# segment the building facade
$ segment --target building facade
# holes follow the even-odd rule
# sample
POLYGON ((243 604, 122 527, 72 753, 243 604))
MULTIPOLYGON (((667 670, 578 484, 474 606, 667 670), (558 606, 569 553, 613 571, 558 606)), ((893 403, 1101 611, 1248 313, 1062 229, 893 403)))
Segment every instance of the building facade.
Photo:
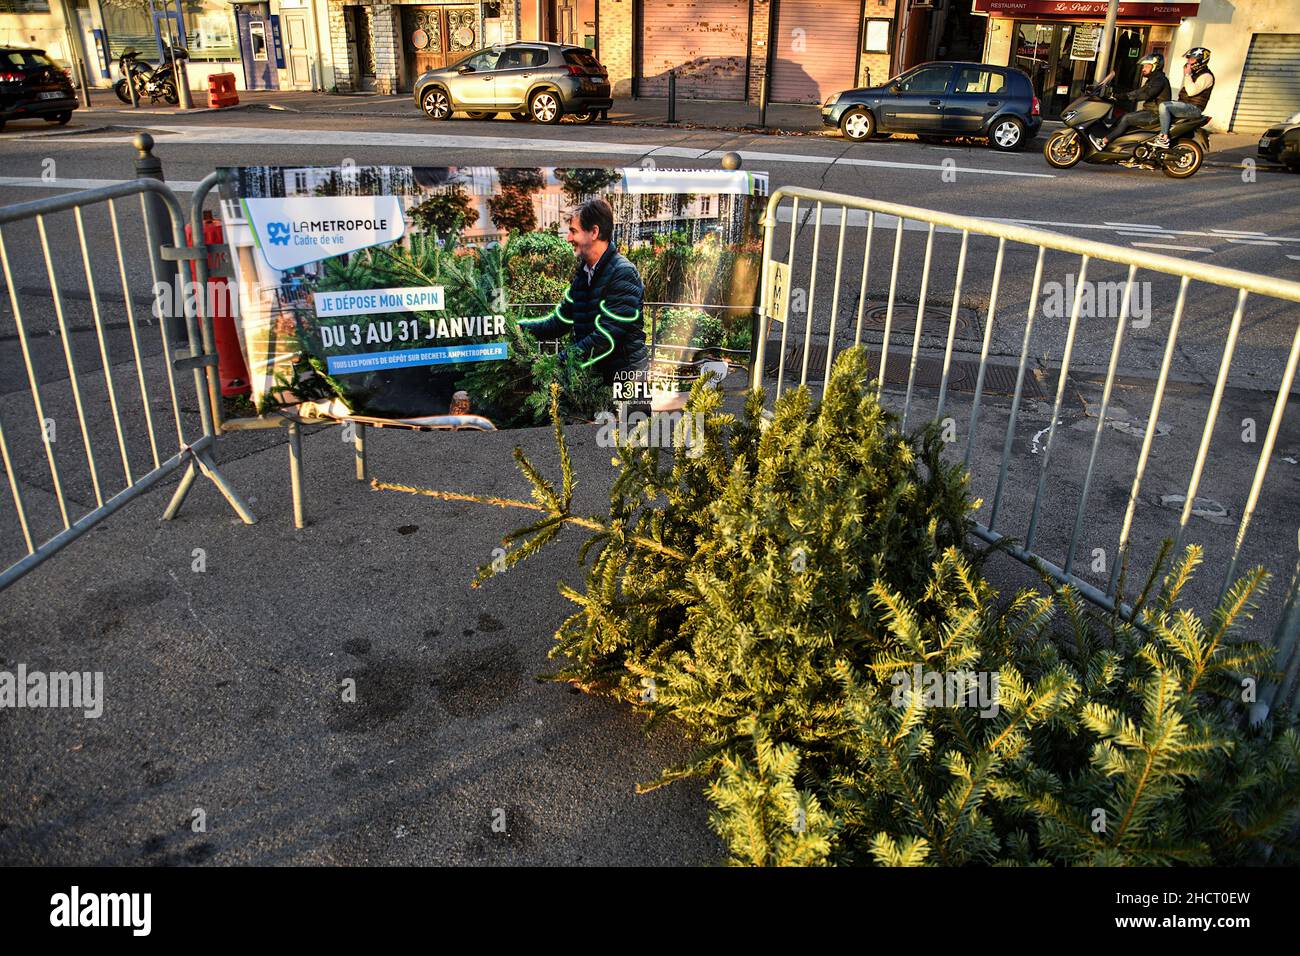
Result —
MULTIPOLYGON (((1182 80, 1181 53, 1193 46, 1209 47, 1216 86, 1206 110, 1212 131, 1258 131, 1300 110, 1300 0, 1202 0, 1198 3, 1163 0, 1122 0, 1111 59, 1106 69, 1114 71, 1118 89, 1136 86, 1137 60, 1147 51, 1165 54, 1171 83, 1177 90, 1182 80)), ((1094 78, 1100 37, 1107 9, 1106 0, 973 0, 973 11, 988 18, 984 61, 1017 67, 1030 76, 1046 117, 1053 118, 1094 78)))
POLYGON ((324 89, 326 76, 321 36, 311 0, 267 0, 238 4, 223 0, 0 0, 0 43, 44 48, 56 61, 70 65, 82 59, 94 86, 109 87, 118 79, 117 58, 126 51, 135 50, 152 63, 158 63, 166 46, 182 46, 188 51, 187 70, 191 89, 206 90, 211 73, 234 73, 238 89, 324 89))
POLYGON ((895 0, 676 0, 670 4, 652 0, 598 0, 596 53, 610 72, 615 97, 667 95, 669 73, 676 73, 676 91, 679 98, 760 102, 765 86, 771 103, 819 103, 835 92, 871 81, 881 82, 890 75, 896 40, 894 26, 895 0))

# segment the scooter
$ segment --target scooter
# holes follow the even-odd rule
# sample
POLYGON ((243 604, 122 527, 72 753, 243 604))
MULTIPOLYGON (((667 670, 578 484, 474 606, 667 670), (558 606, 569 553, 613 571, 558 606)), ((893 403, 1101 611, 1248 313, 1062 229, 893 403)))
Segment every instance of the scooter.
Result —
POLYGON ((1130 168, 1159 169, 1172 178, 1187 179, 1199 170, 1209 149, 1209 138, 1203 128, 1211 118, 1207 116, 1175 121, 1170 130, 1170 147, 1157 147, 1152 142, 1158 133, 1155 114, 1149 114, 1151 129, 1131 128, 1099 150, 1091 138, 1107 136, 1115 121, 1109 121, 1118 102, 1108 85, 1115 75, 1112 71, 1097 86, 1085 87, 1081 96, 1072 102, 1061 116, 1066 128, 1055 132, 1044 146, 1044 158, 1056 169, 1069 169, 1081 161, 1094 164, 1115 164, 1130 168))
POLYGON ((173 66, 174 59, 188 59, 188 54, 184 48, 172 47, 165 51, 162 63, 156 68, 146 61, 140 60, 141 54, 135 50, 126 50, 119 58, 119 70, 121 77, 114 86, 114 91, 122 102, 130 104, 131 98, 128 81, 136 87, 137 99, 142 100, 147 96, 152 104, 161 99, 174 106, 179 102, 173 66))

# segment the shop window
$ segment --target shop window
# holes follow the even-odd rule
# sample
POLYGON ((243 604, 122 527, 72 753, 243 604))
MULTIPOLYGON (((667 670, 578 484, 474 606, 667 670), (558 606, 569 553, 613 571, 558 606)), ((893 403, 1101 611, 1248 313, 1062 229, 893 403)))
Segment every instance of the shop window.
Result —
POLYGON ((241 59, 233 5, 223 0, 187 0, 183 3, 187 44, 191 59, 203 61, 237 61, 241 59))
POLYGON ((138 0, 101 0, 100 8, 109 45, 110 55, 115 61, 123 52, 133 49, 152 62, 157 60, 158 50, 148 4, 138 0))
POLYGON ((0 0, 0 14, 23 14, 50 13, 50 8, 48 0, 0 0))

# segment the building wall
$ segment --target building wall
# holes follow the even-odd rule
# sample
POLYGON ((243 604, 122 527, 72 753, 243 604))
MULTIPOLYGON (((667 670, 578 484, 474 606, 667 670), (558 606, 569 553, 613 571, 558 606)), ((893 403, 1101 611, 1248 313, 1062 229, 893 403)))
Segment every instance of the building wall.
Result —
MULTIPOLYGON (((1204 46, 1212 51, 1210 66, 1216 81, 1206 111, 1212 118, 1210 130, 1225 131, 1232 118, 1244 65, 1253 35, 1259 33, 1300 33, 1300 0, 1201 0, 1198 16, 1184 21, 1174 35, 1171 60, 1193 46, 1204 46)), ((1171 83, 1179 83, 1181 76, 1181 60, 1170 71, 1171 83)))
POLYGON ((57 1, 50 3, 50 13, 0 14, 0 43, 17 46, 43 48, 53 59, 70 62, 71 58, 57 1))
POLYGON ((320 0, 317 6, 318 22, 322 11, 325 17, 327 34, 329 38, 328 59, 322 66, 322 84, 326 90, 332 89, 345 92, 354 90, 352 76, 354 65, 351 61, 347 41, 344 8, 342 4, 320 0))
POLYGON ((600 60, 609 72, 613 96, 626 98, 632 95, 632 79, 635 69, 633 54, 633 0, 599 0, 599 31, 598 44, 600 60))
POLYGON ((753 0, 751 17, 749 79, 747 94, 748 99, 752 104, 761 102, 762 91, 767 72, 770 43, 769 29, 771 25, 771 0, 753 0))

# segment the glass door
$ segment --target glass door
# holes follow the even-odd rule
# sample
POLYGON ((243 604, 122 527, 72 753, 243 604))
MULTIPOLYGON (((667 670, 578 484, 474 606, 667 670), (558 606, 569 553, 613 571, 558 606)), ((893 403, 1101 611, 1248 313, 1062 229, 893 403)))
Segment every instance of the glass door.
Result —
MULTIPOLYGON (((1014 36, 1013 65, 1029 75, 1045 118, 1057 118, 1069 103, 1080 95, 1084 86, 1092 81, 1102 25, 1088 22, 1073 23, 1017 22, 1014 36)), ((1137 62, 1146 46, 1148 28, 1143 26, 1122 26, 1117 29, 1111 62, 1116 74, 1115 89, 1128 90, 1136 86, 1137 62)))

